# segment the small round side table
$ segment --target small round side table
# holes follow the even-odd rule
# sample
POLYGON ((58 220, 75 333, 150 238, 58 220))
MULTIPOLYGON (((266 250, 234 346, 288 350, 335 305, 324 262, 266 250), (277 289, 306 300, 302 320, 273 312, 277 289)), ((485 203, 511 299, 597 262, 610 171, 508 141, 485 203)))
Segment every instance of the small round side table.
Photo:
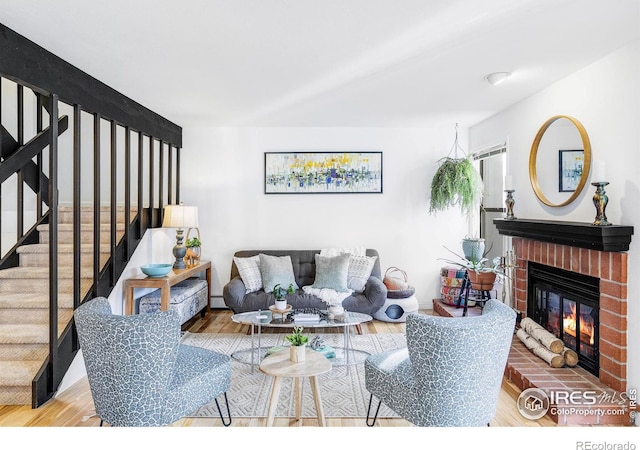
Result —
POLYGON ((301 362, 290 362, 290 351, 287 347, 263 359, 259 367, 260 371, 274 378, 267 414, 266 426, 272 426, 274 421, 276 409, 278 402, 282 381, 285 377, 294 378, 294 383, 296 407, 296 420, 300 419, 302 395, 301 386, 301 378, 308 377, 311 385, 319 426, 326 426, 317 376, 330 371, 332 367, 331 362, 322 354, 307 347, 305 360, 301 362))

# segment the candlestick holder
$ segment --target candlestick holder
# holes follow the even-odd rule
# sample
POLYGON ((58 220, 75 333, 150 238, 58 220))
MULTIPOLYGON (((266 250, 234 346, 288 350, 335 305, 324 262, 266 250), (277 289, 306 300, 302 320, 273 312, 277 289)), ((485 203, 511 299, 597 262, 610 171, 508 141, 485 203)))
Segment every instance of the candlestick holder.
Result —
POLYGON ((513 197, 513 192, 515 192, 515 190, 505 190, 506 194, 507 194, 505 202, 506 208, 507 206, 507 211, 505 219, 515 219, 516 217, 514 216, 513 209, 515 202, 514 198, 513 197))
POLYGON ((596 216, 594 221, 591 225, 602 226, 607 226, 612 224, 607 220, 605 212, 606 207, 608 203, 608 197, 606 194, 604 187, 610 183, 608 182, 593 182, 592 185, 596 187, 596 192, 594 193, 593 200, 594 205, 596 208, 596 216))

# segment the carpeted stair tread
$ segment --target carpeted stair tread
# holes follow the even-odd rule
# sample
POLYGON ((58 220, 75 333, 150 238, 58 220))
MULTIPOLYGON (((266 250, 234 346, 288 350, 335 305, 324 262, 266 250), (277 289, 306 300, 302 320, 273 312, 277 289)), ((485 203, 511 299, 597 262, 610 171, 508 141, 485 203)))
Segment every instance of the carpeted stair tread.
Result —
POLYGON ((12 324, 0 324, 0 344, 17 344, 32 343, 47 344, 49 341, 49 335, 48 324, 44 324, 40 325, 36 324, 31 324, 27 326, 12 324))
MULTIPOLYGON (((73 231, 74 227, 72 223, 58 223, 58 231, 69 232, 73 231)), ((93 223, 81 223, 81 231, 93 231, 93 223)), ((49 224, 42 224, 37 226, 37 230, 40 232, 49 232, 49 224)), ((110 231, 110 223, 100 223, 100 231, 105 232, 110 231)), ((116 223, 116 231, 125 231, 125 224, 120 222, 116 223)))
POLYGON ((0 385, 7 386, 31 386, 31 382, 42 365, 42 361, 0 361, 0 385))
MULTIPOLYGON (((49 244, 45 243, 41 243, 39 244, 34 244, 22 245, 16 250, 18 254, 35 253, 40 253, 49 254, 49 244)), ((73 253, 73 244, 58 244, 58 253, 73 253)), ((81 244, 81 253, 93 254, 93 244, 81 244)), ((110 243, 101 243, 100 250, 103 253, 110 253, 110 243)))
MULTIPOLYGON (((49 267, 13 267, 1 270, 0 271, 0 279, 38 279, 49 280, 49 267)), ((73 279, 73 269, 69 267, 58 267, 58 279, 73 279)), ((83 278, 90 278, 91 276, 83 273, 83 278)))
MULTIPOLYGON (((49 304, 48 294, 44 294, 29 292, 31 293, 5 293, 0 295, 0 309, 25 309, 48 308, 49 304)), ((73 308, 73 295, 61 293, 58 297, 58 306, 64 308, 73 308)))

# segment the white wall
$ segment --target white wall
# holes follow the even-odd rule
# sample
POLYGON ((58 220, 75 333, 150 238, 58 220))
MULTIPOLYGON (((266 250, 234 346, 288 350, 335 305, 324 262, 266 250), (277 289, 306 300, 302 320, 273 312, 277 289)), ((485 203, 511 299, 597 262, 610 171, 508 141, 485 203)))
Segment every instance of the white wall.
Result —
MULTIPOLYGON (((517 217, 524 218, 587 222, 591 223, 595 217, 595 209, 592 200, 594 189, 591 185, 569 206, 558 208, 547 207, 537 200, 529 182, 528 161, 531 144, 539 128, 549 117, 559 114, 574 116, 583 124, 590 138, 593 158, 605 160, 610 184, 606 189, 609 199, 606 215, 612 224, 631 225, 636 227, 629 252, 628 317, 628 387, 633 388, 640 386, 640 329, 635 324, 640 323, 640 279, 634 275, 640 267, 640 249, 637 239, 640 221, 638 169, 640 165, 640 42, 635 42, 574 74, 472 128, 469 135, 473 147, 507 137, 510 143, 508 170, 514 177, 516 203, 514 212, 517 217)), ((546 176, 558 176, 554 167, 546 176)))
MULTIPOLYGON (((213 295, 221 295, 224 284, 228 282, 233 252, 244 249, 319 249, 329 247, 365 246, 379 250, 383 273, 391 265, 405 270, 422 308, 432 308, 432 298, 439 296, 439 269, 443 264, 438 258, 451 256, 442 245, 458 250, 462 239, 467 233, 467 222, 456 209, 436 216, 429 215, 428 206, 430 183, 437 166, 438 159, 447 155, 455 137, 453 123, 451 129, 302 128, 197 128, 185 126, 182 166, 181 200, 186 204, 198 206, 204 258, 213 260, 213 295), (383 194, 264 194, 264 155, 265 151, 383 151, 383 194)), ((460 142, 466 149, 466 129, 460 142)), ((211 305, 224 306, 220 298, 211 305)))

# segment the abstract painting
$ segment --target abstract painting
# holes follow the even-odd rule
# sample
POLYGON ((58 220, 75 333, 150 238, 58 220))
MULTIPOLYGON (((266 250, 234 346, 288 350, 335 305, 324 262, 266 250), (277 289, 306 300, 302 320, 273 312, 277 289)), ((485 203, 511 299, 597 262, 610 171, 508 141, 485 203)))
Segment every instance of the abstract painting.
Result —
POLYGON ((382 152, 265 152, 265 194, 344 193, 382 193, 382 152))

